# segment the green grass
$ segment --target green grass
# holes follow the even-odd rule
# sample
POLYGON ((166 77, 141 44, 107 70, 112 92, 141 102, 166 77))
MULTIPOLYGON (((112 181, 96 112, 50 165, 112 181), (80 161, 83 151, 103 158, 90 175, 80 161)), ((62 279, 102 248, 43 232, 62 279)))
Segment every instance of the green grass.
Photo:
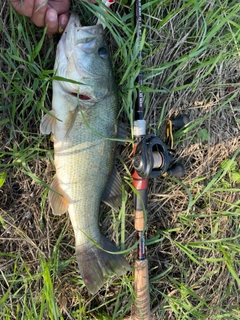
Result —
MULTIPOLYGON (((186 113, 192 120, 186 127, 174 133, 177 161, 180 157, 186 168, 186 175, 180 180, 170 177, 156 179, 150 182, 147 221, 147 239, 152 319, 239 319, 240 251, 239 237, 240 231, 240 148, 240 17, 240 1, 199 1, 167 1, 143 1, 143 38, 141 44, 143 55, 142 67, 137 59, 139 49, 135 39, 133 2, 115 3, 112 13, 105 15, 107 34, 120 93, 119 118, 133 129, 136 77, 141 67, 144 75, 145 116, 149 130, 164 138, 164 119, 186 113)), ((0 319, 122 319, 131 315, 134 302, 133 277, 132 271, 121 278, 114 277, 108 280, 103 288, 93 297, 89 295, 79 274, 74 253, 74 237, 68 217, 54 218, 48 206, 47 189, 54 173, 52 145, 48 138, 39 134, 39 126, 42 114, 51 109, 51 86, 56 46, 59 36, 47 37, 44 30, 33 26, 28 20, 9 9, 8 2, 4 1, 0 25, 1 34, 0 69, 1 102, 0 109, 0 319)), ((124 250, 128 250, 127 258, 133 266, 136 250, 129 252, 129 248, 136 247, 136 236, 133 226, 133 192, 128 185, 130 179, 132 143, 120 148, 121 172, 124 179, 122 209, 116 214, 103 206, 101 218, 102 230, 124 250)), ((93 13, 101 9, 75 0, 73 9, 81 15, 83 23, 92 24, 96 20, 93 13)))

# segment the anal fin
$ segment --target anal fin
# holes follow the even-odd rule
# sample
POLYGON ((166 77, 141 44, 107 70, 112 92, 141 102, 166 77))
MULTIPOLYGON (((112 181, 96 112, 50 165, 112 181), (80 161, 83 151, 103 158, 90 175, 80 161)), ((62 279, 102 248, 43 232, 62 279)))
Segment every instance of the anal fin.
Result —
POLYGON ((48 194, 50 204, 54 215, 61 215, 66 212, 68 211, 69 203, 68 197, 67 196, 63 191, 59 185, 59 183, 57 177, 55 176, 53 181, 50 186, 51 189, 48 194))

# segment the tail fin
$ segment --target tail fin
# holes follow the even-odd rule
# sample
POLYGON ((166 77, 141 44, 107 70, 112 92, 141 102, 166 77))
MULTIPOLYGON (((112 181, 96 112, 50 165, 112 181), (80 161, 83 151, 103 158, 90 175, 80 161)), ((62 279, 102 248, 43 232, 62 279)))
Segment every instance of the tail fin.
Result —
POLYGON ((102 236, 101 237, 99 244, 103 250, 94 245, 90 247, 76 247, 76 255, 81 275, 83 279, 86 286, 90 293, 94 294, 101 288, 104 283, 104 278, 114 274, 121 275, 125 273, 129 269, 129 265, 126 259, 122 255, 118 254, 112 254, 105 251, 114 252, 118 252, 117 248, 106 237, 102 236))

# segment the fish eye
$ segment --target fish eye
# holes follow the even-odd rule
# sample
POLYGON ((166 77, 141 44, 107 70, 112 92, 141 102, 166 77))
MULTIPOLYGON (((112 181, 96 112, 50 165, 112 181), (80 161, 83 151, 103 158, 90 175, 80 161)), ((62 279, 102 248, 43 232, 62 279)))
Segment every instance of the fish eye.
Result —
POLYGON ((98 53, 100 57, 106 59, 108 57, 108 53, 106 48, 102 47, 101 46, 98 50, 98 53))

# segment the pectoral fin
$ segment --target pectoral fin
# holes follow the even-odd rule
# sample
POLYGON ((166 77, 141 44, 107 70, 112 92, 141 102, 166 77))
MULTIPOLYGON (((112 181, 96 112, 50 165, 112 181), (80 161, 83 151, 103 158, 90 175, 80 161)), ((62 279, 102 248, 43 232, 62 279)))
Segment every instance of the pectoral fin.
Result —
POLYGON ((48 195, 50 204, 54 215, 61 215, 66 212, 68 211, 69 203, 68 197, 67 196, 63 191, 59 185, 59 183, 57 178, 56 175, 53 181, 50 186, 50 188, 53 190, 49 190, 49 194, 48 195))
POLYGON ((114 167, 110 178, 108 183, 101 200, 105 203, 111 207, 116 211, 119 211, 120 206, 121 208, 122 196, 122 181, 120 176, 119 173, 115 167, 114 167))
POLYGON ((53 110, 52 111, 51 109, 50 114, 45 114, 42 119, 40 126, 40 132, 43 134, 47 134, 54 133, 55 127, 56 127, 56 123, 57 119, 56 120, 55 114, 53 110))
POLYGON ((69 114, 68 123, 69 125, 67 131, 65 135, 65 140, 68 137, 72 129, 77 117, 77 115, 79 111, 79 106, 75 106, 77 107, 75 108, 74 112, 70 112, 69 114))

